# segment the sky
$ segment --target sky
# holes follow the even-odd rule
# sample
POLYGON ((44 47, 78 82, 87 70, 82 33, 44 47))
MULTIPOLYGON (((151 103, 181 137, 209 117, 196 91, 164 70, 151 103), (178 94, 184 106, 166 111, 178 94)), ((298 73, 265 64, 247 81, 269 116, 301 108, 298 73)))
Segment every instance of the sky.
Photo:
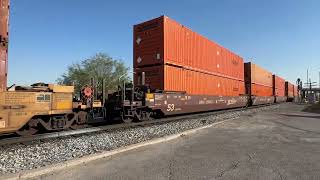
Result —
POLYGON ((117 59, 122 59, 128 67, 132 67, 133 45, 132 35, 133 25, 162 15, 166 15, 195 31, 203 35, 243 57, 245 61, 251 61, 280 76, 294 83, 299 76, 305 83, 308 67, 312 81, 319 81, 320 61, 320 1, 316 0, 222 0, 163 0, 159 1, 145 0, 40 0, 11 0, 9 52, 9 87, 12 83, 26 85, 36 82, 54 83, 58 77, 64 73, 69 65, 90 57, 99 52, 106 53, 117 59))

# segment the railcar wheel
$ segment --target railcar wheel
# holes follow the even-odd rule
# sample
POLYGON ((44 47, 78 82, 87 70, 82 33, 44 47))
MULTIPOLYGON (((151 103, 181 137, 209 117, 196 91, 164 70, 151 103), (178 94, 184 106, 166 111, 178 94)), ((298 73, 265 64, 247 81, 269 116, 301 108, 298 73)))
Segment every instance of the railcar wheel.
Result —
POLYGON ((38 131, 38 129, 30 127, 27 128, 18 130, 16 133, 21 136, 31 136, 37 133, 38 131))
POLYGON ((26 125, 25 125, 20 129, 17 131, 16 132, 18 135, 23 136, 31 136, 37 133, 38 132, 38 128, 37 127, 38 121, 35 119, 30 120, 26 125))
POLYGON ((133 119, 132 118, 124 117, 126 118, 122 118, 123 122, 128 123, 132 123, 133 121, 133 119))
POLYGON ((87 125, 88 113, 84 111, 81 111, 77 113, 74 118, 76 118, 75 122, 69 127, 74 130, 84 128, 88 126, 89 125, 87 125))
POLYGON ((133 122, 133 118, 129 117, 124 116, 126 115, 121 114, 121 118, 124 123, 132 123, 133 122))

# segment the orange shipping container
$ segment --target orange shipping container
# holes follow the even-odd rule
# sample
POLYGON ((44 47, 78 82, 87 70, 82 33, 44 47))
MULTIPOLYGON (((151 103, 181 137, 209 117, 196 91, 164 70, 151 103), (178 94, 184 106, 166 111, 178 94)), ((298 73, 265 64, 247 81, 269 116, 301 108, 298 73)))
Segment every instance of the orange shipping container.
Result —
POLYGON ((201 95, 224 96, 236 96, 243 95, 245 92, 244 82, 237 80, 214 75, 195 71, 187 69, 174 66, 166 65, 158 65, 160 66, 155 66, 139 68, 135 68, 135 84, 137 85, 141 84, 141 73, 145 71, 145 83, 151 87, 151 89, 157 89, 167 91, 181 91, 191 95, 201 95))
POLYGON ((273 81, 274 95, 280 97, 284 97, 285 95, 285 80, 282 78, 276 75, 273 75, 273 81))
POLYGON ((158 65, 169 65, 176 66, 204 73, 211 73, 221 77, 231 78, 237 80, 243 80, 243 59, 239 56, 233 53, 227 49, 204 37, 171 19, 165 16, 160 17, 134 26, 134 61, 133 63, 135 68, 158 65))
POLYGON ((250 62, 246 63, 245 64, 245 75, 246 89, 246 93, 251 95, 254 96, 273 96, 273 82, 272 73, 271 73, 264 69, 250 62))
POLYGON ((290 97, 294 97, 294 85, 289 82, 285 82, 286 90, 286 96, 290 97))
POLYGON ((256 96, 273 96, 273 91, 271 87, 267 87, 262 85, 256 84, 251 84, 251 95, 256 96))

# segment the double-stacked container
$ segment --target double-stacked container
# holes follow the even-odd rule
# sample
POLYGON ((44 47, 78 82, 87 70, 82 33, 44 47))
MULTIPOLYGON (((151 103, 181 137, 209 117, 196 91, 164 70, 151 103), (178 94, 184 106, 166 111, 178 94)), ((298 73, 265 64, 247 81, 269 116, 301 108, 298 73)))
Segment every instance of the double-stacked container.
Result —
POLYGON ((289 101, 293 101, 294 97, 294 85, 287 81, 285 83, 285 87, 287 99, 289 101))
POLYGON ((8 49, 8 40, 9 12, 9 0, 0 0, 0 92, 3 91, 5 91, 7 86, 7 71, 8 49))
POLYGON ((252 100, 252 105, 256 105, 263 104, 273 103, 275 98, 274 99, 273 88, 273 78, 272 73, 255 64, 251 63, 253 62, 247 62, 249 63, 245 63, 245 73, 246 93, 246 94, 250 95, 252 100))
POLYGON ((145 71, 145 83, 150 86, 152 90, 173 91, 180 91, 185 92, 190 95, 229 96, 240 96, 245 94, 244 77, 244 64, 242 58, 212 41, 196 33, 184 26, 165 16, 160 17, 134 26, 134 55, 135 85, 141 84, 141 74, 145 71))
POLYGON ((273 93, 275 97, 275 102, 284 102, 288 99, 287 98, 285 95, 285 80, 282 78, 276 75, 273 75, 273 93))

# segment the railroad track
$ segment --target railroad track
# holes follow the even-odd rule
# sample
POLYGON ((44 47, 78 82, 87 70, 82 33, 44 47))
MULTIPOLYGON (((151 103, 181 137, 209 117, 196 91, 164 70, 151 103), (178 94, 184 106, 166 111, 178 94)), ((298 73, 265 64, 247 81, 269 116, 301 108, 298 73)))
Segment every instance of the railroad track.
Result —
POLYGON ((65 137, 69 136, 80 135, 98 132, 109 130, 114 130, 124 128, 153 125, 158 124, 162 124, 175 121, 190 119, 195 118, 199 118, 208 116, 213 115, 217 115, 230 112, 234 112, 252 109, 255 109, 263 107, 276 105, 278 104, 269 104, 267 105, 261 105, 242 108, 231 109, 214 111, 210 112, 199 113, 169 117, 163 118, 153 121, 146 121, 126 124, 122 123, 122 124, 107 125, 95 127, 90 127, 76 130, 72 130, 55 132, 40 134, 30 136, 26 137, 13 137, 5 138, 0 140, 0 146, 2 146, 21 143, 29 143, 33 141, 39 141, 49 139, 65 137))

